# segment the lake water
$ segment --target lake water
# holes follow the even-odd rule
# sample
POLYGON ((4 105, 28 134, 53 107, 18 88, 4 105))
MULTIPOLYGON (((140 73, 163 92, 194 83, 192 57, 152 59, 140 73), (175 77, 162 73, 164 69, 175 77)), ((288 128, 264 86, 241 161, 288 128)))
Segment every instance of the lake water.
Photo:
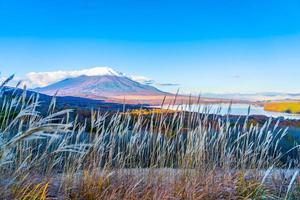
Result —
MULTIPOLYGON (((172 105, 170 106, 166 105, 162 107, 164 108, 168 108, 174 110, 183 110, 196 112, 207 113, 207 112, 213 114, 217 113, 223 115, 225 115, 229 113, 233 115, 248 115, 249 109, 249 105, 245 104, 222 104, 202 105, 188 105, 182 104, 184 105, 172 105), (230 112, 229 110, 230 107, 230 112)), ((300 114, 281 113, 277 112, 273 112, 265 111, 263 107, 259 106, 251 105, 250 108, 250 115, 264 115, 264 116, 277 118, 278 117, 283 117, 287 119, 300 119, 300 114)))

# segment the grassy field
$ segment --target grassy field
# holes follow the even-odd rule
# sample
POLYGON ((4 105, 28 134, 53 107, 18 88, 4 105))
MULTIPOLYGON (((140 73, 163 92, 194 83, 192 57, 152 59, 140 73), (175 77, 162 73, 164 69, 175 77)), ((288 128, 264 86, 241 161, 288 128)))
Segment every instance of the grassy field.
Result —
POLYGON ((297 102, 291 101, 287 101, 285 102, 273 102, 267 103, 264 105, 264 109, 267 111, 278 112, 297 113, 300 113, 300 103, 298 100, 297 102))
POLYGON ((246 117, 242 122, 238 119, 234 122, 230 121, 228 117, 188 112, 161 112, 161 110, 124 112, 118 113, 101 113, 95 110, 90 112, 91 118, 84 120, 70 117, 72 110, 56 110, 55 99, 48 105, 47 113, 40 113, 38 108, 44 105, 39 100, 38 96, 34 95, 27 97, 25 91, 23 95, 7 100, 6 95, 1 95, 0 117, 0 198, 5 199, 127 199, 299 199, 300 186, 298 146, 296 145, 287 151, 282 151, 281 141, 287 136, 287 130, 278 127, 278 123, 268 120, 263 124, 252 123, 246 117))

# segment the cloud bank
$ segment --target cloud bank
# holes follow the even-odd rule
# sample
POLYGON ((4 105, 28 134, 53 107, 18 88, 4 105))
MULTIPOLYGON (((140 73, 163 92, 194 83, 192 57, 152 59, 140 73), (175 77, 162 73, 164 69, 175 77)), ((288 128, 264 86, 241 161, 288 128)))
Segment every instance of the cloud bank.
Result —
POLYGON ((146 84, 150 85, 155 83, 155 81, 149 78, 144 76, 132 75, 128 78, 130 78, 135 81, 138 82, 145 84, 146 84))
POLYGON ((161 83, 157 84, 157 85, 165 87, 168 86, 179 86, 179 84, 175 83, 161 83))

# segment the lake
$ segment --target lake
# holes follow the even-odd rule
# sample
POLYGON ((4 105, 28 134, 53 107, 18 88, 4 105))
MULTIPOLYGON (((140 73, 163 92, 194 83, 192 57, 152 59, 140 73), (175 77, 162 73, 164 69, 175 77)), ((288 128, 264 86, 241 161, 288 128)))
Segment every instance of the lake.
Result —
POLYGON ((174 110, 181 110, 197 112, 206 113, 217 114, 225 115, 229 113, 233 115, 248 115, 249 109, 249 105, 250 107, 250 115, 264 115, 264 116, 277 118, 278 117, 283 117, 287 119, 300 119, 300 114, 273 112, 265 111, 263 107, 261 106, 242 104, 213 104, 209 105, 199 104, 185 105, 187 104, 183 104, 179 105, 166 105, 162 107, 166 109, 168 108, 174 110), (230 112, 229 110, 230 107, 230 112))

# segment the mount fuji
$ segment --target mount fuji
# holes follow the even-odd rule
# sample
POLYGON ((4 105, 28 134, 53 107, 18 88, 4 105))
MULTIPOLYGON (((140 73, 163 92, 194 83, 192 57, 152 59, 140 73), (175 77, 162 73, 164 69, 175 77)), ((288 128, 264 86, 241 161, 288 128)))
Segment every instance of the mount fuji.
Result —
POLYGON ((35 91, 40 93, 49 95, 66 96, 72 96, 88 98, 97 99, 111 99, 123 97, 130 96, 131 98, 135 96, 165 96, 170 94, 160 90, 152 86, 133 80, 132 78, 114 70, 112 68, 104 67, 98 67, 91 70, 87 71, 82 74, 76 73, 76 71, 72 73, 70 78, 67 78, 47 86, 33 89, 35 91))

